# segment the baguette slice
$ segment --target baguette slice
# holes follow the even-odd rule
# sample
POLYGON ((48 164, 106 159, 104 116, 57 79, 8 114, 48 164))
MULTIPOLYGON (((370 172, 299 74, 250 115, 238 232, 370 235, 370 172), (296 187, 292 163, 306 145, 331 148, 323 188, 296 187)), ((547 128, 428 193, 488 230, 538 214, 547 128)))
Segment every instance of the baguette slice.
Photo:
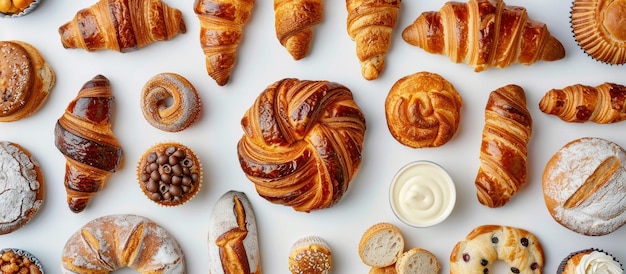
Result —
POLYGON ((367 229, 362 236, 358 248, 360 257, 364 264, 373 267, 384 267, 393 265, 404 250, 404 239, 400 230, 393 224, 381 222, 374 225, 367 229))
POLYGON ((412 273, 429 274, 437 274, 441 268, 441 266, 436 256, 429 251, 424 249, 418 248, 412 248, 401 255, 398 259, 395 265, 396 271, 399 274, 408 274, 412 273))

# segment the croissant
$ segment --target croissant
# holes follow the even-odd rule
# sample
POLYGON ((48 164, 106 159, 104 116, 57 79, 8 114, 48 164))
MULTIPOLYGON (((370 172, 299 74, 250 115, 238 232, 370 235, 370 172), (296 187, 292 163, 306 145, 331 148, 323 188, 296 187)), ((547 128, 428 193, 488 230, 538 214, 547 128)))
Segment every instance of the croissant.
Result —
POLYGON ((194 11, 200 22, 200 44, 205 55, 207 72, 211 78, 213 78, 219 86, 223 86, 228 83, 231 73, 235 66, 237 54, 237 49, 243 36, 243 29, 250 17, 252 9, 254 5, 254 0, 195 0, 194 7, 194 11))
POLYGON ((123 52, 127 52, 137 50, 153 42, 169 40, 178 34, 186 32, 186 27, 180 10, 171 7, 159 0, 136 0, 132 1, 122 0, 100 0, 93 5, 77 12, 74 18, 60 27, 58 31, 64 48, 80 48, 92 51, 107 49, 123 52))
POLYGON ((123 157, 123 151, 112 131, 111 121, 114 99, 111 93, 109 80, 102 75, 98 75, 84 84, 74 100, 69 103, 64 113, 57 121, 54 132, 56 148, 66 157, 65 185, 67 194, 67 200, 70 210, 76 213, 83 212, 93 195, 103 188, 108 177, 121 168, 123 157))
POLYGON ((527 144, 530 138, 532 130, 532 118, 526 106, 526 100, 524 91, 521 87, 514 85, 508 85, 491 92, 485 110, 485 122, 482 134, 482 140, 480 152, 480 164, 475 183, 477 190, 477 196, 480 203, 491 208, 500 207, 506 204, 510 199, 527 182, 527 144))
POLYGON ((601 124, 613 123, 626 120, 626 86, 613 83, 604 83, 595 87, 578 84, 568 86, 562 89, 553 89, 547 92, 542 98, 539 103, 539 107, 542 112, 555 115, 564 121, 581 123, 589 121, 601 124))
POLYGON ((277 37, 280 42, 287 50, 295 60, 299 60, 303 58, 308 54, 313 36, 312 28, 323 20, 323 5, 322 0, 274 0, 275 20, 275 28, 277 37))
POLYGON ((367 80, 377 79, 384 68, 385 61, 385 57, 390 47, 392 39, 392 32, 396 24, 401 0, 347 0, 346 5, 348 13, 347 20, 347 31, 352 40, 356 42, 356 53, 361 65, 361 72, 363 77, 367 80))
POLYGON ((524 7, 506 5, 502 0, 470 0, 466 3, 454 2, 446 2, 439 11, 431 11, 422 13, 413 23, 404 29, 401 37, 408 43, 421 48, 430 53, 447 55, 452 62, 459 63, 464 62, 473 67, 477 73, 490 67, 503 68, 515 63, 530 65, 538 61, 554 61, 564 58, 565 52, 563 45, 551 34, 545 24, 530 19, 524 7))
POLYGON ((290 206, 296 211, 307 212, 330 207, 336 204, 347 190, 350 182, 357 172, 360 164, 366 123, 362 112, 354 100, 351 91, 343 85, 326 81, 312 81, 289 78, 278 81, 267 87, 258 97, 242 118, 241 123, 244 133, 237 146, 240 165, 249 180, 253 182, 259 195, 272 203, 290 206))

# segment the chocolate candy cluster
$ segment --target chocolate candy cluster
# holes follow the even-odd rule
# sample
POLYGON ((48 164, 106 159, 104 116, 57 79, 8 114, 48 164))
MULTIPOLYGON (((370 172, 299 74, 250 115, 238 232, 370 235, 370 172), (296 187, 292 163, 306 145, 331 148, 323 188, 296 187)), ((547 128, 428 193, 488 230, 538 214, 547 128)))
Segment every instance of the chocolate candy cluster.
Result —
POLYGON ((196 195, 200 187, 202 178, 201 173, 202 170, 200 162, 190 149, 180 144, 170 143, 156 145, 149 149, 143 156, 138 168, 138 175, 141 187, 145 194, 152 200, 163 205, 181 205, 196 195))

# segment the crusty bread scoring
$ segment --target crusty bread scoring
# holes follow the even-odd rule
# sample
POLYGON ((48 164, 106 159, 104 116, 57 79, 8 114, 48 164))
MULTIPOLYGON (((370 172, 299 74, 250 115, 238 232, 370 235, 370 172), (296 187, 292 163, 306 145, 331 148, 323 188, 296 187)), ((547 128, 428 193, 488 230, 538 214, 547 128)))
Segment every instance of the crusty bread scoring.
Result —
POLYGON ((366 265, 374 267, 384 267, 393 265, 404 250, 404 239, 400 230, 392 224, 388 223, 377 223, 366 230, 362 236, 359 245, 359 255, 361 259, 366 265))

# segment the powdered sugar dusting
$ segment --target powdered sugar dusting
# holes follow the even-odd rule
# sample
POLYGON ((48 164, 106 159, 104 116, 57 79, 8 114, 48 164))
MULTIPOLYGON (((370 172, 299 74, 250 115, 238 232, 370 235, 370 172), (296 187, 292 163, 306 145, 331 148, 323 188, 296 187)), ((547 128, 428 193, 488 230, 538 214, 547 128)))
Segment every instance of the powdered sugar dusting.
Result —
POLYGON ((556 201, 558 205, 553 211, 554 218, 565 226, 577 232, 593 235, 602 235, 607 234, 617 229, 626 223, 626 172, 626 153, 621 147, 614 143, 600 138, 582 138, 571 142, 556 153, 550 161, 544 172, 543 183, 544 195, 548 198, 556 201), (617 157, 620 163, 618 168, 606 184, 602 186, 586 200, 572 208, 565 208, 563 205, 604 160, 610 157, 617 157))
POLYGON ((38 168, 38 163, 32 159, 17 147, 11 143, 7 142, 0 142, 0 234, 8 233, 17 229, 29 221, 30 215, 37 211, 42 204, 42 200, 37 197, 40 190, 40 185, 35 168, 38 168))

